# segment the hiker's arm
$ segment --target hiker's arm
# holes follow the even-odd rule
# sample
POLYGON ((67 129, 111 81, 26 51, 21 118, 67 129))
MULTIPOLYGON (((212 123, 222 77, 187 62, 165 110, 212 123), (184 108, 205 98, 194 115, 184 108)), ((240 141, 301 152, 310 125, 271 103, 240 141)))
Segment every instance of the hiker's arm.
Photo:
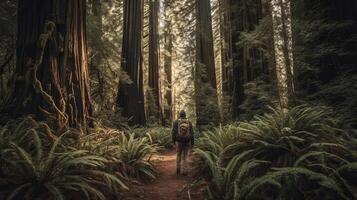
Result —
POLYGON ((172 140, 175 145, 177 132, 178 127, 178 123, 176 122, 174 122, 172 130, 172 140))
POLYGON ((190 127, 191 141, 191 146, 194 146, 194 131, 192 123, 190 121, 190 127))

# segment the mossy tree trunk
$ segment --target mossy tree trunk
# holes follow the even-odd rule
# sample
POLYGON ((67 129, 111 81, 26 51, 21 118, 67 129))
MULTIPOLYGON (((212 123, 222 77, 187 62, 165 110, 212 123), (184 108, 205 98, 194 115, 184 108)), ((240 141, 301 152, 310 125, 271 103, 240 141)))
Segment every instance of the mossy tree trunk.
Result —
POLYGON ((65 0, 61 1, 51 0, 19 0, 18 5, 18 27, 17 50, 17 63, 12 92, 6 99, 1 112, 6 113, 12 117, 17 117, 22 115, 31 114, 35 115, 38 119, 47 119, 47 121, 52 122, 59 128, 67 126, 75 127, 86 126, 91 122, 90 118, 92 113, 91 107, 89 81, 87 63, 86 29, 85 24, 86 9, 85 0, 65 0))
POLYGON ((122 55, 122 70, 127 74, 131 81, 121 79, 119 83, 118 92, 117 104, 121 111, 124 117, 128 117, 130 125, 140 124, 141 125, 145 125, 146 121, 143 82, 143 66, 142 47, 143 13, 143 0, 126 0, 124 3, 124 15, 123 32, 122 55))
POLYGON ((220 116, 219 112, 216 79, 215 64, 214 60, 213 37, 212 28, 211 9, 210 0, 196 0, 196 59, 195 82, 197 126, 203 126, 211 124, 217 124, 220 120, 220 116))

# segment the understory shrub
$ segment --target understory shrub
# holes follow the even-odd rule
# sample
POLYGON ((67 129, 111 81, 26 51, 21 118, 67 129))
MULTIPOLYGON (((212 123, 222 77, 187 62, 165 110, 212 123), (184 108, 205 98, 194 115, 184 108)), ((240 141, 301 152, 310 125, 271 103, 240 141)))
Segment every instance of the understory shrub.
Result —
POLYGON ((135 133, 125 132, 107 128, 97 128, 92 134, 82 137, 79 143, 81 149, 86 149, 92 152, 93 154, 103 156, 109 161, 107 166, 127 178, 134 178, 142 180, 146 180, 155 179, 155 172, 150 160, 151 155, 157 152, 157 145, 150 143, 149 139, 145 137, 137 137, 135 133))
POLYGON ((240 106, 239 104, 239 120, 251 120, 254 116, 263 114, 270 111, 268 106, 274 106, 278 105, 277 92, 273 83, 268 81, 267 77, 262 76, 257 78, 253 81, 246 83, 244 86, 245 95, 244 100, 240 106))
POLYGON ((0 128, 0 198, 11 199, 66 199, 70 198, 81 199, 97 199, 120 198, 121 191, 128 189, 128 182, 133 178, 144 180, 156 178, 154 169, 150 162, 150 156, 157 151, 156 145, 151 144, 148 138, 137 138, 134 133, 127 133, 113 129, 98 127, 91 130, 89 135, 77 130, 70 129, 59 132, 54 131, 45 122, 38 122, 29 117, 28 118, 12 121, 0 128))
POLYGON ((1 145, 1 162, 0 171, 1 175, 0 182, 0 194, 9 199, 42 199, 46 198, 57 199, 65 199, 71 197, 90 199, 106 199, 108 194, 113 195, 117 195, 120 189, 128 189, 122 180, 113 173, 106 170, 105 165, 108 161, 104 157, 97 155, 93 155, 89 151, 64 145, 65 136, 69 134, 69 131, 64 133, 57 137, 53 132, 50 136, 43 134, 39 124, 31 127, 31 123, 37 123, 30 119, 25 119, 14 129, 10 129, 11 124, 1 128, 1 141, 7 141, 1 145))
POLYGON ((153 127, 148 127, 142 128, 128 129, 128 132, 133 132, 135 133, 137 137, 144 137, 146 138, 151 142, 149 143, 154 144, 160 147, 169 148, 170 148, 173 146, 171 134, 171 127, 166 127, 157 126, 153 127))
POLYGON ((210 184, 207 190, 207 196, 211 199, 343 199, 355 199, 357 194, 355 190, 356 184, 350 177, 355 177, 357 173, 356 167, 357 155, 354 146, 356 145, 355 140, 343 130, 339 128, 341 123, 333 117, 333 111, 325 107, 311 107, 304 105, 292 108, 286 112, 273 108, 271 113, 255 117, 252 121, 239 123, 220 128, 213 132, 207 133, 200 139, 196 152, 204 162, 198 162, 199 168, 206 169, 206 177, 210 184))

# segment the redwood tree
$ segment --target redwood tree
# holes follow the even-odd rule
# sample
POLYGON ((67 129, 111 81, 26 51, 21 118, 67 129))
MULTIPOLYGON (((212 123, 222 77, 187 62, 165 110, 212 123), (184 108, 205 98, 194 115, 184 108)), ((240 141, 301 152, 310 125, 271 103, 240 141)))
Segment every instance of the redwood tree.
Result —
POLYGON ((124 3, 124 15, 123 32, 122 55, 122 70, 127 74, 130 79, 130 81, 121 78, 119 82, 117 104, 121 111, 124 117, 128 117, 130 125, 138 124, 143 125, 146 123, 144 98, 143 81, 143 63, 142 52, 143 6, 143 0, 126 0, 124 3))
POLYGON ((86 29, 85 24, 86 9, 85 0, 65 0, 61 1, 51 0, 18 0, 18 14, 17 63, 15 71, 14 82, 11 95, 7 96, 2 107, 1 112, 8 113, 9 116, 16 117, 20 115, 33 114, 37 118, 51 121, 60 128, 68 125, 75 127, 88 124, 91 113, 91 103, 90 99, 87 63, 86 29))
POLYGON ((226 22, 228 27, 224 32, 228 31, 230 32, 229 45, 231 52, 232 63, 231 61, 232 70, 230 75, 231 79, 228 75, 229 84, 228 91, 232 94, 231 104, 234 118, 236 118, 240 115, 239 106, 244 102, 244 84, 255 79, 264 69, 262 52, 255 46, 251 47, 244 43, 240 44, 242 40, 241 37, 243 32, 248 33, 254 30, 259 23, 259 21, 262 17, 262 1, 260 0, 249 1, 239 0, 221 0, 226 4, 226 12, 230 14, 223 19, 227 18, 226 22))
POLYGON ((238 12, 240 2, 236 0, 229 0, 229 11, 231 35, 232 60, 232 76, 230 84, 232 88, 230 88, 232 96, 232 110, 234 118, 238 117, 239 113, 239 108, 238 110, 239 105, 243 102, 244 95, 243 80, 243 69, 242 65, 243 55, 243 49, 238 47, 237 43, 239 42, 240 34, 243 30, 240 12, 238 12))
POLYGON ((196 0, 196 46, 196 66, 195 79, 196 101, 197 125, 207 125, 211 123, 215 124, 219 122, 220 118, 218 105, 218 101, 214 58, 213 39, 212 27, 211 10, 210 0, 196 0))
POLYGON ((224 93, 228 95, 232 95, 233 82, 232 63, 232 46, 235 44, 232 44, 232 36, 231 17, 230 13, 231 9, 229 2, 231 0, 220 0, 219 3, 220 21, 221 43, 221 58, 222 66, 221 64, 222 70, 221 68, 222 74, 222 89, 224 93))
POLYGON ((148 79, 149 85, 153 99, 153 105, 150 105, 149 111, 151 111, 150 115, 154 116, 156 119, 160 119, 163 124, 164 122, 161 101, 160 83, 159 54, 159 41, 158 24, 158 20, 159 8, 160 4, 159 0, 150 0, 149 5, 149 13, 150 11, 149 18, 149 75, 148 79))

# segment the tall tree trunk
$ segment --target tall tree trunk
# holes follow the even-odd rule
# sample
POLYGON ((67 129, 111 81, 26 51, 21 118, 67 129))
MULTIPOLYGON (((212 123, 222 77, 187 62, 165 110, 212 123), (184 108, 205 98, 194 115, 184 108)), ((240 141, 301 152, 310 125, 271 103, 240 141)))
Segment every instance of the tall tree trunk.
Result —
POLYGON ((124 1, 124 18, 123 33, 122 56, 122 70, 128 75, 131 81, 120 79, 118 90, 117 106, 121 109, 123 116, 128 117, 130 125, 138 124, 145 125, 146 121, 145 113, 144 94, 143 85, 142 40, 143 0, 134 1, 131 0, 124 1))
POLYGON ((237 44, 239 41, 240 34, 243 30, 243 26, 241 22, 241 16, 237 10, 239 9, 239 1, 235 0, 229 0, 230 6, 231 25, 232 39, 231 44, 232 42, 232 60, 233 76, 232 101, 232 109, 233 117, 236 118, 239 116, 239 106, 243 102, 244 98, 243 77, 243 66, 242 68, 243 62, 243 48, 239 48, 237 44))
POLYGON ((172 51, 173 47, 172 28, 172 20, 170 17, 171 8, 172 4, 172 0, 165 0, 164 3, 165 20, 164 35, 164 69, 167 79, 167 89, 165 93, 165 97, 167 105, 167 106, 164 111, 165 115, 165 119, 171 121, 173 117, 172 114, 172 51))
POLYGON ((292 34, 291 19, 290 0, 271 0, 272 14, 274 35, 274 39, 276 67, 278 87, 280 100, 280 104, 283 109, 288 109, 289 105, 293 103, 294 93, 294 87, 293 74, 294 76, 292 45, 292 34))
POLYGON ((51 0, 19 0, 18 5, 18 26, 17 57, 16 76, 14 85, 12 89, 12 95, 8 96, 4 108, 1 112, 7 113, 11 116, 15 117, 20 115, 33 114, 40 119, 46 119, 51 122, 59 128, 69 125, 73 127, 85 126, 91 121, 89 118, 92 112, 91 107, 88 71, 87 66, 87 55, 85 18, 86 14, 86 10, 85 0, 65 0, 61 1, 51 0))
POLYGON ((149 86, 152 92, 154 102, 154 109, 148 109, 153 113, 148 114, 155 116, 155 118, 160 120, 163 125, 164 123, 164 119, 162 110, 161 97, 160 79, 159 56, 159 41, 158 24, 158 20, 159 8, 160 4, 159 0, 151 0, 149 3, 149 13, 150 11, 149 20, 149 76, 148 78, 149 86))
POLYGON ((241 32, 252 32, 259 23, 259 21, 262 17, 263 13, 262 14, 263 9, 261 0, 248 1, 240 0, 228 0, 230 12, 231 22, 232 42, 232 55, 233 75, 234 79, 233 82, 232 103, 233 117, 235 118, 239 117, 239 106, 243 103, 244 99, 244 84, 255 79, 258 75, 259 69, 262 71, 269 71, 264 69, 263 62, 263 53, 256 47, 252 47, 245 43, 241 46, 236 45, 240 42, 241 32))
POLYGON ((196 29, 196 63, 195 80, 196 102, 197 125, 201 126, 207 125, 211 123, 216 124, 220 121, 218 102, 215 68, 214 58, 213 39, 210 0, 196 0, 196 10, 197 14, 196 21, 197 24, 196 29))
MULTIPOLYGON (((353 5, 355 12, 353 12, 354 18, 354 33, 357 38, 357 12, 356 13, 357 7, 357 2, 355 1, 353 1, 353 4, 355 5, 353 5)), ((354 62, 356 68, 357 66, 357 39, 355 41, 355 51, 354 62)))
MULTIPOLYGON (((243 75, 243 82, 244 84, 251 80, 250 79, 249 77, 248 77, 250 69, 249 62, 250 55, 249 53, 249 49, 246 44, 244 44, 243 49, 243 63, 242 67, 243 75)), ((242 0, 240 0, 240 5, 243 5, 241 16, 242 30, 242 31, 247 32, 249 32, 249 27, 250 23, 249 18, 249 6, 243 4, 247 4, 250 2, 242 2, 242 0)))
POLYGON ((103 31, 102 8, 102 1, 100 0, 92 0, 92 10, 94 17, 94 33, 97 38, 94 48, 94 53, 93 51, 94 57, 91 59, 93 60, 90 66, 90 72, 92 71, 94 72, 98 82, 98 90, 96 91, 97 95, 98 93, 99 99, 95 99, 94 95, 92 100, 95 100, 103 102, 104 100, 104 86, 105 88, 104 78, 102 72, 102 65, 103 59, 102 48, 104 48, 102 44, 103 31))
POLYGON ((232 37, 231 22, 230 7, 229 0, 221 0, 219 1, 220 5, 219 4, 220 8, 219 7, 220 15, 220 21, 221 43, 221 73, 222 85, 223 101, 227 102, 229 100, 225 99, 228 96, 232 96, 233 92, 233 65, 232 61, 233 57, 232 52, 232 37))

